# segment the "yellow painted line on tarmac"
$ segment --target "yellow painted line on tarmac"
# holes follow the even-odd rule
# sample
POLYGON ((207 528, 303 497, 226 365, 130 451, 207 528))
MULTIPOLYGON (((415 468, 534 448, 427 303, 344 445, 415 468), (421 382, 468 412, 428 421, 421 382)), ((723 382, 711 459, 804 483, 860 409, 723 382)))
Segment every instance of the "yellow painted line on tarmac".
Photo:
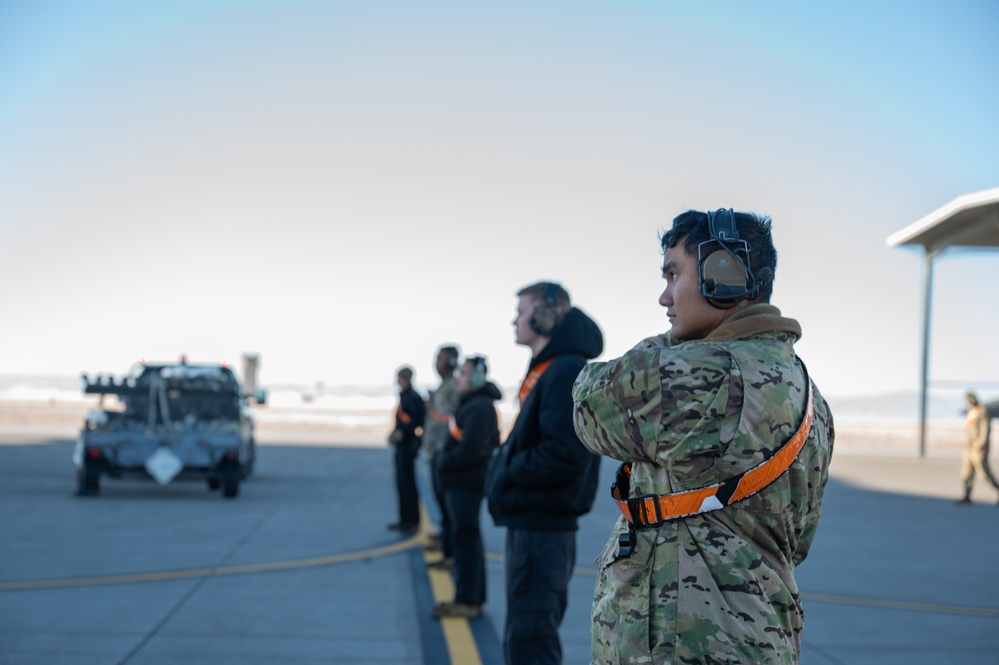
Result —
MULTIPOLYGON (((178 580, 196 578, 290 570, 322 566, 373 558, 399 553, 424 544, 429 532, 429 518, 423 508, 422 527, 420 532, 404 540, 381 547, 326 556, 264 563, 128 574, 28 581, 0 582, 0 591, 33 590, 53 589, 178 580)), ((481 665, 481 658, 467 618, 445 618, 440 621, 451 663, 466 665, 481 665)), ((443 570, 427 569, 435 602, 447 602, 454 600, 455 590, 450 573, 443 570)), ((440 559, 443 555, 424 551, 424 561, 430 563, 440 559)))
POLYGON ((0 582, 0 591, 65 588, 117 584, 175 580, 215 576, 255 573, 297 569, 321 566, 390 555, 411 549, 421 544, 424 538, 420 533, 404 540, 385 546, 371 549, 325 556, 265 563, 215 567, 170 571, 62 579, 10 582, 0 582))
MULTIPOLYGON (((467 619, 458 617, 440 619, 442 629, 451 664, 482 665, 481 657, 467 619)), ((455 597, 455 587, 449 571, 427 568, 433 596, 436 603, 453 601, 455 597)), ((427 564, 441 560, 444 554, 437 552, 431 552, 424 550, 424 559, 427 564)), ((424 507, 422 511, 422 527, 424 535, 428 535, 429 518, 424 507)))

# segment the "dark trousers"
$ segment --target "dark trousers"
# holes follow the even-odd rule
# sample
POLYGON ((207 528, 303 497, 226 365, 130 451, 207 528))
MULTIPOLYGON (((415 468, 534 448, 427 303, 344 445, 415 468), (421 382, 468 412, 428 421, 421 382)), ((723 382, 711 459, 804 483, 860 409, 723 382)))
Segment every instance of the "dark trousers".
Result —
POLYGON ((484 496, 484 490, 452 489, 444 488, 444 499, 446 510, 448 514, 452 555, 455 561, 455 602, 470 605, 483 605, 486 598, 486 582, 484 549, 480 528, 480 516, 481 506, 484 496))
POLYGON ((452 557, 453 555, 450 532, 451 528, 450 521, 445 503, 445 499, 443 489, 440 478, 440 474, 436 466, 436 459, 430 459, 430 473, 433 492, 441 513, 441 528, 440 530, 443 554, 445 558, 452 557))
POLYGON ((504 655, 506 665, 561 664, 562 654, 558 631, 567 606, 568 584, 575 564, 576 552, 576 535, 574 531, 548 531, 517 529, 510 528, 507 532, 505 559, 506 565, 507 609, 504 637, 504 655))
POLYGON ((419 509, 419 502, 415 472, 415 446, 413 441, 404 441, 395 445, 395 470, 399 509, 399 524, 410 526, 417 526, 420 520, 419 509))

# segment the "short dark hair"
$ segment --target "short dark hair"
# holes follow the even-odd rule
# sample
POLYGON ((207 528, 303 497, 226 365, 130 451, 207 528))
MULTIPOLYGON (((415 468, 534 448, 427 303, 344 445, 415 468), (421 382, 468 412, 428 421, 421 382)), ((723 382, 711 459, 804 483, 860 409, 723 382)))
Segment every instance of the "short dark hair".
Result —
MULTIPOLYGON (((772 293, 773 279, 776 271, 777 253, 773 243, 771 232, 771 217, 754 213, 736 212, 734 216, 739 239, 746 241, 749 247, 749 263, 754 274, 760 275, 762 269, 767 268, 771 271, 770 276, 760 288, 758 294, 751 302, 769 302, 772 293)), ((672 228, 662 234, 660 238, 662 253, 675 246, 682 240, 684 249, 687 253, 696 258, 698 254, 698 245, 711 239, 707 213, 693 210, 689 210, 674 218, 672 228)))
POLYGON ((438 350, 438 355, 443 354, 450 360, 452 366, 456 366, 460 354, 456 345, 442 345, 438 350))
POLYGON ((412 368, 408 366, 404 366, 397 371, 397 376, 403 379, 408 382, 411 382, 414 372, 412 368))
POLYGON ((568 313, 572 306, 570 296, 567 290, 560 284, 556 282, 540 281, 521 288, 516 295, 521 298, 526 297, 530 297, 536 302, 544 302, 546 294, 550 290, 555 292, 556 305, 558 312, 557 319, 557 323, 561 323, 568 313))

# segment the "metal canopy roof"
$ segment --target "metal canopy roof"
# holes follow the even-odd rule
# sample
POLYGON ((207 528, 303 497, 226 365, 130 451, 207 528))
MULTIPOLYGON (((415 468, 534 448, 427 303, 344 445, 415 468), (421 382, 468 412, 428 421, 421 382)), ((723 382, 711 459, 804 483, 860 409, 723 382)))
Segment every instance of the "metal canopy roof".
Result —
MULTIPOLYGON (((915 245, 924 247, 922 349, 919 449, 920 457, 925 455, 926 428, 929 373, 929 349, 933 271, 934 260, 948 247, 979 248, 999 248, 999 187, 960 196, 911 225, 887 237, 888 247, 915 245)), ((989 411, 991 415, 993 404, 989 403, 989 411)))
POLYGON ((999 247, 999 187, 961 196, 911 225, 888 237, 887 244, 891 247, 903 245, 922 245, 929 254, 936 254, 948 247, 999 247))

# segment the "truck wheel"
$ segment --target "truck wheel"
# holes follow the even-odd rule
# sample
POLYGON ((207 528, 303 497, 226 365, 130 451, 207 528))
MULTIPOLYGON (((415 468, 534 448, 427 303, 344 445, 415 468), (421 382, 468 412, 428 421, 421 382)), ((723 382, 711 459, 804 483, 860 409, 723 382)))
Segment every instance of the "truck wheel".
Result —
POLYGON ((77 472, 78 486, 77 496, 95 496, 99 495, 100 489, 100 470, 92 465, 86 464, 77 472))
POLYGON ((232 498, 238 495, 240 475, 240 469, 238 464, 228 464, 221 469, 221 480, 223 493, 223 497, 228 498, 232 498))

